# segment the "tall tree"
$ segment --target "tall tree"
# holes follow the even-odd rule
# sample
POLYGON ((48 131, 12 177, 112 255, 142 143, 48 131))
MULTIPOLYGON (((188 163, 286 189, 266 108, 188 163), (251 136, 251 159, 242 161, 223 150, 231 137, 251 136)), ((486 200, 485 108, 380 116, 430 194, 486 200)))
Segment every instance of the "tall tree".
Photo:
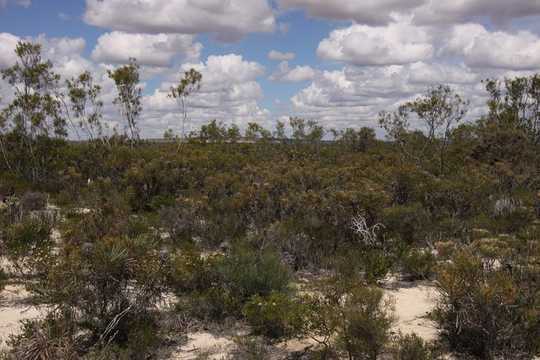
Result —
MULTIPOLYGON (((21 151, 27 156, 26 160, 17 162, 16 169, 19 173, 24 169, 29 170, 30 181, 37 182, 41 176, 41 170, 48 161, 43 153, 38 154, 35 148, 41 140, 52 138, 63 138, 67 136, 66 123, 58 95, 60 76, 53 71, 53 66, 51 62, 43 59, 41 53, 41 45, 22 41, 17 44, 15 51, 18 60, 13 66, 1 71, 2 78, 8 82, 14 90, 14 96, 12 101, 2 112, 0 116, 0 122, 4 132, 11 133, 17 147, 21 151)), ((4 144, 2 144, 4 156, 6 154, 4 144)), ((11 169, 11 163, 6 165, 11 169)))
POLYGON ((24 137, 32 139, 42 136, 47 137, 51 136, 62 137, 66 136, 66 123, 61 110, 61 105, 55 94, 59 84, 60 76, 54 72, 52 63, 43 59, 41 55, 41 45, 28 42, 19 42, 15 50, 18 60, 14 66, 1 71, 2 77, 14 88, 14 99, 3 111, 3 117, 11 130, 24 137))
POLYGON ((486 81, 486 88, 490 96, 488 103, 489 109, 488 120, 514 126, 526 132, 531 140, 536 144, 540 144, 540 73, 529 77, 519 77, 511 79, 505 79, 503 82, 491 79, 486 81))
POLYGON ((182 115, 182 131, 181 135, 184 140, 186 136, 185 129, 185 125, 188 120, 187 105, 187 99, 194 93, 200 90, 202 81, 202 74, 193 68, 185 72, 183 77, 177 85, 171 87, 168 96, 171 98, 176 100, 181 109, 182 115))
POLYGON ((117 89, 117 96, 114 101, 114 104, 120 106, 122 115, 124 116, 127 123, 127 128, 129 131, 129 136, 132 144, 140 140, 140 132, 137 123, 139 117, 142 111, 142 106, 141 102, 142 96, 142 90, 139 85, 140 81, 139 66, 134 58, 130 58, 129 64, 120 67, 113 71, 109 70, 108 73, 109 77, 114 81, 117 89))
POLYGON ((70 102, 70 107, 78 121, 78 125, 89 140, 93 141, 97 139, 103 139, 103 128, 101 120, 103 113, 103 103, 99 98, 101 91, 101 86, 95 84, 92 76, 90 72, 86 71, 81 74, 77 77, 66 81, 67 90, 70 102))
POLYGON ((397 111, 392 113, 382 111, 379 116, 379 122, 382 128, 386 130, 388 137, 397 142, 405 155, 421 164, 427 156, 437 154, 439 165, 439 173, 444 173, 446 152, 450 140, 452 129, 463 120, 468 110, 469 103, 456 93, 448 86, 440 85, 429 89, 426 93, 415 100, 401 105, 397 111), (425 132, 421 133, 411 127, 411 120, 416 120, 417 127, 424 128, 425 132))

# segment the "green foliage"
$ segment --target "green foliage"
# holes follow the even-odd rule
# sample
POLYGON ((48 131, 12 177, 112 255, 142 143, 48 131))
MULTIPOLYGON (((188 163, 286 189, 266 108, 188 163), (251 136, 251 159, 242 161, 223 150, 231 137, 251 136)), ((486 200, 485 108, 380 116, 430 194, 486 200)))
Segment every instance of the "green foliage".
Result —
POLYGON ((420 249, 412 248, 406 252, 403 256, 401 260, 402 264, 402 270, 410 279, 415 280, 426 279, 430 278, 433 274, 435 270, 436 262, 436 258, 430 249, 420 249))
POLYGON ((433 345, 426 342, 414 333, 410 335, 400 335, 395 342, 395 348, 393 356, 394 360, 431 360, 442 359, 440 352, 433 345))
MULTIPOLYGON (((82 73, 77 77, 70 80, 66 80, 67 92, 68 98, 70 102, 70 108, 79 128, 84 132, 85 137, 92 141, 103 138, 103 134, 102 113, 104 104, 99 98, 101 91, 101 86, 95 84, 91 73, 87 71, 82 73)), ((74 127, 78 136, 79 136, 78 130, 74 127)))
POLYGON ((353 359, 363 359, 376 360, 390 339, 390 329, 394 320, 391 311, 393 311, 393 304, 388 300, 383 298, 383 292, 375 288, 355 288, 344 300, 344 304, 340 314, 343 318, 342 322, 338 328, 338 345, 353 359))
POLYGON ((13 263, 21 274, 39 275, 45 272, 52 254, 53 242, 51 238, 51 224, 44 220, 32 218, 26 218, 21 222, 8 226, 3 235, 3 242, 7 258, 13 263))
POLYGON ((117 89, 117 96, 114 101, 114 104, 120 106, 122 115, 124 116, 127 123, 126 125, 129 130, 128 135, 132 142, 140 140, 140 135, 137 123, 138 118, 142 110, 142 106, 141 102, 142 96, 142 90, 139 84, 140 79, 139 66, 135 59, 131 58, 129 64, 118 68, 113 71, 109 70, 108 73, 109 77, 114 81, 117 89))
POLYGON ((12 335, 7 343, 10 348, 6 357, 8 360, 32 360, 37 359, 50 360, 59 359, 72 360, 79 359, 78 351, 80 346, 76 338, 76 332, 72 322, 68 314, 55 313, 51 313, 43 320, 27 320, 22 322, 22 328, 20 334, 12 335))
POLYGON ((510 358, 529 358, 539 352, 538 332, 540 328, 540 319, 538 311, 538 296, 540 289, 537 282, 531 279, 538 277, 538 268, 530 265, 532 250, 537 254, 538 248, 537 239, 530 240, 524 239, 519 241, 510 239, 490 240, 481 241, 469 248, 458 251, 451 260, 438 270, 437 283, 441 297, 435 316, 444 336, 454 351, 474 356, 481 359, 510 358), (521 244, 515 249, 515 244, 521 244))
POLYGON ((230 255, 225 257, 219 267, 220 273, 224 280, 225 286, 239 299, 246 300, 255 295, 267 296, 274 292, 286 292, 288 288, 290 280, 290 273, 286 266, 283 265, 277 253, 269 250, 255 250, 243 245, 236 245, 230 255))
POLYGON ((268 296, 264 297, 257 295, 253 296, 246 304, 243 309, 243 313, 247 321, 253 328, 255 334, 264 336, 271 339, 289 339, 298 335, 302 332, 304 325, 304 306, 299 302, 286 294, 280 293, 273 293, 268 296))
POLYGON ((155 243, 144 237, 140 237, 132 239, 124 237, 120 238, 109 237, 81 245, 66 245, 54 263, 50 265, 46 278, 30 287, 39 301, 65 309, 76 315, 74 320, 78 328, 86 334, 87 342, 99 346, 112 343, 128 347, 154 343, 148 336, 155 334, 156 325, 153 319, 152 310, 164 290, 164 274, 166 273, 163 262, 156 250, 155 243))

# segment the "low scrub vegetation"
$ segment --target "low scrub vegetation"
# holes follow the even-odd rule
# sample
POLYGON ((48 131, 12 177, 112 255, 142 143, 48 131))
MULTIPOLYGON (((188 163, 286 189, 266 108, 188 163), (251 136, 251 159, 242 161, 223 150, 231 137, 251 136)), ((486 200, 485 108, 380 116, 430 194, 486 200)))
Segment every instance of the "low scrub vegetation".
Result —
MULTIPOLYGON (((215 120, 185 138, 158 142, 141 140, 137 121, 142 110, 137 61, 109 72, 119 91, 114 104, 123 108, 127 133, 107 136, 101 131, 100 92, 88 72, 62 85, 36 44, 20 43, 17 49, 18 64, 1 72, 10 85, 24 84, 28 91, 14 93, 15 100, 0 112, 0 250, 6 266, 0 272, 0 287, 10 280, 24 284, 33 305, 46 309, 44 318, 23 323, 22 330, 11 337, 4 359, 155 359, 159 349, 183 337, 190 326, 217 327, 240 322, 248 325, 246 336, 237 339, 232 359, 269 359, 274 345, 292 339, 308 339, 313 345, 300 355, 315 359, 440 359, 443 353, 471 359, 531 359, 540 354, 540 146, 538 109, 540 81, 538 76, 486 82, 489 112, 475 122, 464 123, 468 102, 445 85, 429 89, 424 96, 401 106, 396 112, 380 113, 380 123, 389 136, 385 141, 377 139, 372 128, 327 131, 315 122, 292 117, 289 124, 279 123, 274 132, 252 122, 244 134, 215 120), (383 290, 390 280, 431 283, 439 293, 436 309, 430 315, 441 334, 437 343, 427 342, 415 335, 396 333, 394 304, 383 290), (58 94, 67 88, 64 99, 89 134, 87 142, 66 141, 70 129, 58 94), (412 119, 429 129, 425 133, 410 125, 412 119), (94 111, 83 111, 92 102, 94 111)), ((201 79, 193 69, 174 90, 175 98, 183 99, 198 88, 201 79)))

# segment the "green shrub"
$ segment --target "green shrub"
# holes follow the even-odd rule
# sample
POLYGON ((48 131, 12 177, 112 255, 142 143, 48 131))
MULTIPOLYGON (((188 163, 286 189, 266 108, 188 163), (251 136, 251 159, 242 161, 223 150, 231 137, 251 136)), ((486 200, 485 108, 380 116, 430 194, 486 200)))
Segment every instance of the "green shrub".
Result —
POLYGON ((13 224, 6 229, 4 237, 4 244, 7 257, 16 267, 21 273, 37 275, 45 271, 48 262, 52 254, 53 242, 51 238, 52 229, 50 224, 46 221, 37 219, 27 218, 22 222, 13 224))
POLYGON ((242 245, 236 245, 230 255, 225 257, 219 266, 219 270, 227 288, 237 297, 243 302, 255 295, 267 296, 274 292, 285 292, 288 288, 290 280, 290 270, 282 263, 278 253, 270 250, 260 250, 258 251, 242 245))
POLYGON ((203 257, 200 252, 192 248, 186 248, 176 252, 172 257, 171 262, 171 268, 169 278, 170 283, 174 291, 180 296, 190 292, 203 291, 219 286, 222 281, 221 276, 218 270, 218 265, 224 260, 222 255, 207 256, 203 257))
POLYGON ((180 297, 177 306, 177 310, 182 313, 186 313, 188 316, 205 321, 222 321, 229 317, 239 317, 242 306, 240 300, 233 294, 219 286, 215 286, 207 289, 186 293, 180 297))
POLYGON ((411 249, 401 258, 402 264, 402 270, 411 280, 428 279, 433 275, 436 264, 436 259, 432 252, 428 249, 411 249))
POLYGON ((376 360, 388 343, 390 339, 390 330, 394 322, 393 311, 393 305, 389 300, 384 298, 383 292, 376 288, 363 287, 355 289, 345 297, 344 302, 339 314, 340 318, 340 322, 337 333, 339 347, 345 351, 351 359, 357 359, 376 360))
POLYGON ((243 313, 247 321, 253 328, 256 334, 265 336, 272 339, 288 339, 296 336, 301 332, 304 320, 304 308, 300 302, 296 301, 286 294, 280 293, 273 293, 265 298, 258 295, 253 296, 249 302, 243 307, 243 313))
POLYGON ((18 360, 53 360, 57 359, 74 360, 79 359, 78 352, 80 346, 77 342, 75 334, 76 334, 74 323, 69 315, 52 312, 43 320, 26 320, 22 322, 22 328, 20 333, 11 336, 7 344, 10 348, 7 359, 18 360))
POLYGON ((361 259, 362 264, 366 281, 371 284, 374 284, 378 281, 385 278, 392 268, 394 264, 394 262, 392 258, 389 254, 382 250, 376 249, 373 249, 366 251, 361 259))
MULTIPOLYGON (((61 251, 56 262, 51 266, 45 279, 34 284, 30 288, 40 302, 67 310, 74 314, 77 327, 84 335, 88 344, 98 346, 108 343, 117 344, 123 347, 135 345, 142 346, 153 343, 144 334, 156 333, 155 328, 149 330, 153 324, 153 309, 165 290, 164 281, 165 267, 154 242, 146 238, 105 238, 93 244, 73 245, 68 244, 61 251)), ((143 353, 143 349, 139 347, 139 353, 143 353)))
MULTIPOLYGON (((437 274, 437 284, 440 295, 440 301, 434 313, 435 318, 442 332, 442 336, 449 344, 452 351, 482 359, 510 358, 515 359, 529 359, 540 351, 540 343, 538 335, 540 331, 540 318, 538 294, 540 290, 538 282, 529 279, 537 279, 540 271, 529 263, 530 258, 525 255, 519 255, 514 258, 519 264, 509 258, 500 259, 502 266, 496 265, 492 260, 481 258, 475 248, 467 248, 456 253, 451 261, 441 266, 437 274), (521 268, 516 272, 514 268, 521 268)), ((534 249, 533 243, 529 243, 527 253, 534 249)))
POLYGON ((412 334, 410 335, 400 335, 396 340, 394 346, 395 347, 393 356, 394 360, 434 360, 442 358, 438 351, 433 345, 426 342, 416 334, 412 334))

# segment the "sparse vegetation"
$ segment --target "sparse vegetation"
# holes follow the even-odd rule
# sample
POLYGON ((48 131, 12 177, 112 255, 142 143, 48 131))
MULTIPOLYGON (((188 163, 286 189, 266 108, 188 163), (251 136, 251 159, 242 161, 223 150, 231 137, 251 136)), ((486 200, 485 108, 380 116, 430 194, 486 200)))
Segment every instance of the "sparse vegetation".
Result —
MULTIPOLYGON (((249 326, 231 356, 240 359, 270 359, 274 344, 291 339, 309 339, 313 344, 301 354, 318 359, 438 359, 443 352, 479 359, 531 359, 540 354, 540 202, 538 121, 538 76, 486 82, 489 112, 474 123, 462 123, 469 102, 446 85, 432 88, 423 96, 391 112, 381 113, 380 121, 390 137, 384 141, 376 138, 373 129, 326 130, 316 122, 295 117, 271 130, 250 122, 245 132, 216 120, 189 135, 183 131, 180 143, 141 140, 137 121, 142 111, 139 67, 135 60, 108 73, 119 91, 114 103, 120 107, 125 123, 124 134, 107 135, 102 126, 103 99, 89 72, 69 80, 64 90, 38 45, 22 42, 17 47, 18 64, 2 71, 3 78, 14 87, 14 99, 0 114, 0 251, 13 273, 0 268, 0 287, 10 280, 24 284, 32 304, 46 310, 46 317, 28 322, 9 341, 8 359, 155 359, 158 349, 181 338, 191 322, 205 328, 239 322, 249 326), (414 335, 395 336, 393 302, 382 290, 392 279, 411 282, 419 280, 432 283, 440 294, 432 317, 440 331, 439 344, 429 343, 414 335), (163 325, 163 303, 172 304, 170 311, 183 321, 179 326, 163 325), (74 125, 89 141, 70 142, 65 139, 74 125), (412 117, 428 127, 426 134, 409 125, 412 117)), ((170 92, 180 103, 183 122, 187 120, 185 100, 201 87, 201 75, 193 69, 170 92)))

